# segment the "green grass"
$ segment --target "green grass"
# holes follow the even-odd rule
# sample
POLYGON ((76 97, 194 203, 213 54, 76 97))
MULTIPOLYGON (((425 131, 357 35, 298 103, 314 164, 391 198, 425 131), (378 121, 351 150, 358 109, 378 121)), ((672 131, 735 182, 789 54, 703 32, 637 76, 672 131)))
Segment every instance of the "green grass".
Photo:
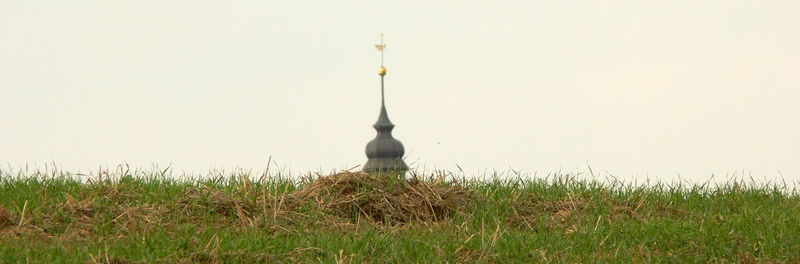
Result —
POLYGON ((672 185, 631 186, 618 183, 603 183, 561 176, 547 179, 455 180, 452 184, 475 192, 471 202, 446 219, 400 223, 379 223, 360 215, 331 217, 330 212, 308 204, 285 210, 283 198, 310 184, 313 180, 291 181, 273 177, 259 178, 243 173, 200 180, 176 180, 160 173, 120 173, 116 176, 93 177, 89 182, 70 174, 12 173, 4 172, 0 176, 0 263, 365 263, 743 263, 800 263, 800 197, 793 191, 778 186, 734 183, 711 187, 672 185))

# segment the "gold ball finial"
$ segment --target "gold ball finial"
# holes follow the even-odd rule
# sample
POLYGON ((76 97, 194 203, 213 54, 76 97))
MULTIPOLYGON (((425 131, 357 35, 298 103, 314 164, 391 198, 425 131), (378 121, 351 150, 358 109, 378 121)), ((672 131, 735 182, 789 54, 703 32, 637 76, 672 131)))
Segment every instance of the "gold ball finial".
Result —
POLYGON ((378 72, 380 76, 385 76, 387 72, 387 69, 385 67, 381 66, 380 68, 379 66, 378 72))

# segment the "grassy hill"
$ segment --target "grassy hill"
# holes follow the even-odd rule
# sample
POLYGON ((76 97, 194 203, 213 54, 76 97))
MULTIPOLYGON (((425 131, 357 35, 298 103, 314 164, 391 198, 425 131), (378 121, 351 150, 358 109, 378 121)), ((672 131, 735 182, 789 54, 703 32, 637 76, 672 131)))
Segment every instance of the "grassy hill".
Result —
POLYGON ((293 181, 272 177, 252 177, 246 174, 215 177, 202 180, 178 180, 159 174, 123 173, 80 180, 74 175, 12 174, 0 172, 0 263, 469 263, 800 263, 800 196, 778 187, 735 183, 714 187, 657 185, 646 187, 578 180, 565 176, 533 180, 516 179, 475 181, 432 176, 402 180, 392 176, 346 173, 293 181))

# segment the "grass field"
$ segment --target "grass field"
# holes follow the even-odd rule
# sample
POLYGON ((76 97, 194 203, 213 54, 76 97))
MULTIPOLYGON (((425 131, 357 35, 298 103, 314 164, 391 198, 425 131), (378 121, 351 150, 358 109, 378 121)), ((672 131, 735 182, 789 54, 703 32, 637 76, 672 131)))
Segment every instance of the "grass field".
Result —
POLYGON ((251 176, 245 173, 213 177, 202 180, 177 180, 159 173, 133 173, 101 174, 84 179, 70 174, 14 173, 4 172, 0 181, 0 263, 577 263, 800 263, 800 198, 795 191, 775 186, 759 186, 732 182, 722 186, 651 185, 646 187, 578 180, 565 176, 553 176, 543 179, 469 180, 430 176, 409 180, 356 173, 348 173, 297 180, 251 176))

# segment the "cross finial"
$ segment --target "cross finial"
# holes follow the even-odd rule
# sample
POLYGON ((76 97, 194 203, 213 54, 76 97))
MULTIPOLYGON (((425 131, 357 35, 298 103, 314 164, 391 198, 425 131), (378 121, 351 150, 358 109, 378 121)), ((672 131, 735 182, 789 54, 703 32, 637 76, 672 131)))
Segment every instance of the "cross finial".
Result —
POLYGON ((381 67, 383 67, 383 50, 385 49, 386 45, 384 42, 383 37, 384 39, 384 35, 382 32, 380 35, 380 44, 376 44, 375 46, 377 50, 381 52, 381 67))

